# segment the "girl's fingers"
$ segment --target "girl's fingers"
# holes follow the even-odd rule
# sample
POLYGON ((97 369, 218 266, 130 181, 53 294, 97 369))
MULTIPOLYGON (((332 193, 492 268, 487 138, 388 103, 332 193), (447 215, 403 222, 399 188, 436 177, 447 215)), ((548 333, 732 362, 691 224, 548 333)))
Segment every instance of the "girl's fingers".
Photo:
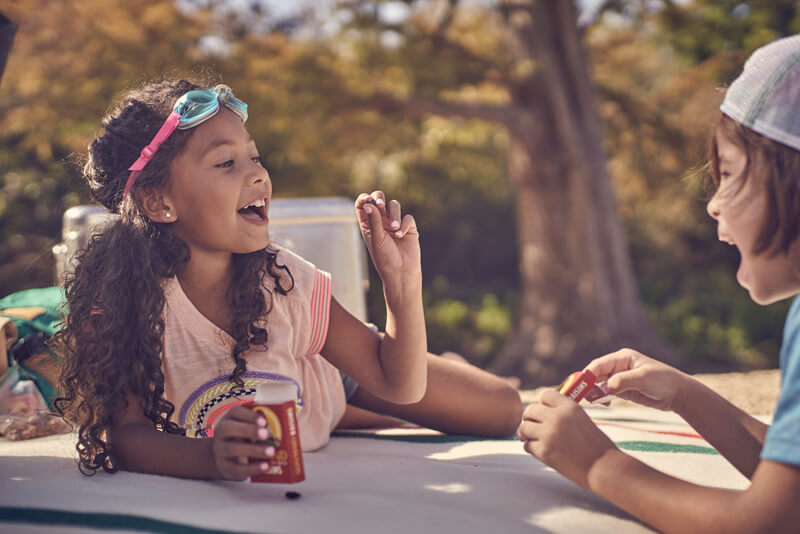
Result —
POLYGON ((374 201, 370 195, 365 193, 360 193, 355 201, 355 207, 356 211, 362 210, 365 205, 369 203, 374 203, 374 201))
POLYGON ((226 465, 225 468, 226 478, 230 480, 244 480, 249 477, 261 474, 267 471, 270 468, 268 462, 242 463, 239 458, 231 458, 225 460, 226 465))
POLYGON ((389 226, 392 231, 396 231, 400 230, 401 224, 401 208, 400 203, 396 200, 390 200, 387 206, 387 215, 389 226))
POLYGON ((395 232, 395 237, 403 237, 409 233, 413 235, 418 235, 418 229, 416 225, 416 222, 413 216, 408 214, 403 217, 399 230, 395 232))
POLYGON ((219 435, 224 439, 228 439, 232 438, 252 441, 267 440, 270 436, 269 428, 266 426, 261 426, 252 423, 233 420, 227 420, 220 423, 214 433, 219 435))
POLYGON ((371 239, 381 238, 385 232, 383 225, 383 218, 377 206, 373 204, 369 204, 364 207, 364 210, 367 215, 367 220, 369 235, 371 239))
POLYGON ((275 454, 276 450, 272 445, 249 443, 238 441, 225 441, 219 448, 219 454, 227 458, 234 458, 239 459, 243 458, 264 459, 272 458, 275 454))
POLYGON ((378 209, 382 217, 386 217, 386 200, 384 192, 379 190, 371 192, 371 197, 378 209))
POLYGON ((229 409, 225 415, 225 420, 233 420, 255 424, 264 427, 266 426, 266 420, 263 415, 260 414, 242 406, 234 406, 233 408, 229 409))

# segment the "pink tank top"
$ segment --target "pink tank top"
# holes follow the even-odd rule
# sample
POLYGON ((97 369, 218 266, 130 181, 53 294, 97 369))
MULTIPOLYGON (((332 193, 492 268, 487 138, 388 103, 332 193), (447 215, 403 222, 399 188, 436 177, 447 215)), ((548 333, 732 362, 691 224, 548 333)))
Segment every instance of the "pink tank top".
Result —
MULTIPOLYGON (((165 281, 164 286, 166 300, 163 368, 165 376, 165 397, 176 406, 172 419, 186 429, 188 436, 212 436, 214 426, 229 408, 254 399, 256 385, 266 381, 286 381, 296 385, 301 445, 304 451, 314 450, 325 445, 344 412, 346 403, 342 380, 338 370, 319 354, 326 340, 331 296, 331 280, 329 275, 286 249, 279 249, 278 263, 287 266, 294 280, 294 287, 286 296, 272 290, 272 308, 262 325, 268 332, 267 351, 260 346, 252 347, 242 355, 247 363, 247 370, 242 376, 244 387, 238 387, 229 380, 234 365, 232 357, 233 338, 217 327, 198 311, 185 294, 176 277, 165 281)), ((276 285, 268 274, 264 284, 271 289, 276 285)), ((281 284, 286 288, 291 285, 288 279, 281 284)))

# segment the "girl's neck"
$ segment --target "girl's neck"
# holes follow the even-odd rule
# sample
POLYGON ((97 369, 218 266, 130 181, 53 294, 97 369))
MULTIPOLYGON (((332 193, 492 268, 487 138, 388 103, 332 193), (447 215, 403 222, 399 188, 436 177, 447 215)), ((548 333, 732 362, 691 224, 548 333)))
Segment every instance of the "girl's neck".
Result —
POLYGON ((204 316, 221 329, 230 332, 231 313, 228 298, 231 283, 232 261, 232 256, 228 255, 227 257, 205 255, 192 251, 190 261, 186 263, 178 273, 177 277, 183 291, 192 303, 204 316))

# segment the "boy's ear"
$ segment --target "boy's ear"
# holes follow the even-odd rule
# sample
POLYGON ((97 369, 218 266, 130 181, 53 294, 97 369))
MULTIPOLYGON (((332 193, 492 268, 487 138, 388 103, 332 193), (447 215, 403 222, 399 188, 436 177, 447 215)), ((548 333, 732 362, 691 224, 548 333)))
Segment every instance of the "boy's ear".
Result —
POLYGON ((161 188, 145 186, 141 188, 138 193, 139 202, 145 215, 154 222, 167 223, 175 222, 177 219, 177 215, 168 196, 165 191, 161 188))

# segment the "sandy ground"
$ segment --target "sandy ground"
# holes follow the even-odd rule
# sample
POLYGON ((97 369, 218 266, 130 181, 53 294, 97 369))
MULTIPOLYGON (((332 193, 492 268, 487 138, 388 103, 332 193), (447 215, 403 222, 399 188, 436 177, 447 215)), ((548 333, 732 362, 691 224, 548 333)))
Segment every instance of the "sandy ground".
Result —
MULTIPOLYGON (((780 378, 780 373, 778 369, 756 371, 713 374, 698 374, 694 376, 725 398, 746 412, 753 415, 770 415, 774 410, 779 392, 780 378)), ((543 388, 521 391, 523 402, 534 402, 538 397, 539 393, 543 388)), ((632 403, 620 399, 616 399, 612 402, 612 406, 632 405, 632 403)))

